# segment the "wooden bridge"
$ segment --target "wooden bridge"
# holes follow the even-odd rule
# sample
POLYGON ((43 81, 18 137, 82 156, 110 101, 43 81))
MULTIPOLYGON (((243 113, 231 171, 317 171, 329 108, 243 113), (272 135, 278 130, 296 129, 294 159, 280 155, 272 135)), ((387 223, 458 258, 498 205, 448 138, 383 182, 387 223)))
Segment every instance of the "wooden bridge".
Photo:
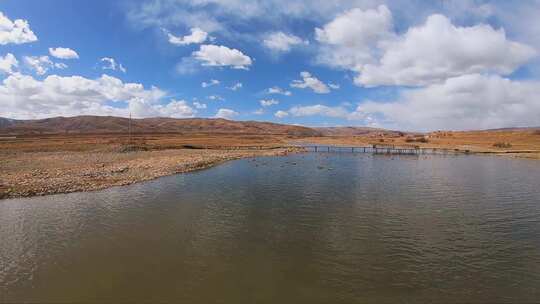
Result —
POLYGON ((402 155, 412 155, 435 154, 445 155, 452 154, 464 154, 471 152, 467 150, 435 148, 422 148, 418 146, 406 146, 384 145, 358 146, 355 147, 323 145, 306 145, 302 146, 309 152, 346 153, 362 153, 379 154, 402 155))
MULTIPOLYGON (((299 147, 304 149, 308 152, 344 153, 366 153, 375 154, 398 155, 413 155, 436 154, 440 155, 461 154, 467 154, 472 153, 468 150, 436 148, 423 148, 418 146, 408 145, 397 146, 395 145, 387 145, 375 144, 367 146, 348 146, 326 145, 296 144, 295 147, 299 147)), ((288 146, 216 146, 188 145, 182 145, 182 148, 189 149, 206 149, 229 150, 257 150, 270 149, 285 148, 288 146)))

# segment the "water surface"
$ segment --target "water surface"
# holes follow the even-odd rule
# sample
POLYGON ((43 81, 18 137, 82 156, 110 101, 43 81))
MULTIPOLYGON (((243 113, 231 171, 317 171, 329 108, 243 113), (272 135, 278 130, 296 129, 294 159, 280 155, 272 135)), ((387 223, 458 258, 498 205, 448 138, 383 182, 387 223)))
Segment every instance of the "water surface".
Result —
POLYGON ((540 164, 535 161, 475 156, 376 156, 361 154, 325 153, 232 161, 205 171, 168 177, 145 183, 94 192, 0 201, 0 302, 172 302, 195 303, 287 303, 444 302, 540 302, 540 164))

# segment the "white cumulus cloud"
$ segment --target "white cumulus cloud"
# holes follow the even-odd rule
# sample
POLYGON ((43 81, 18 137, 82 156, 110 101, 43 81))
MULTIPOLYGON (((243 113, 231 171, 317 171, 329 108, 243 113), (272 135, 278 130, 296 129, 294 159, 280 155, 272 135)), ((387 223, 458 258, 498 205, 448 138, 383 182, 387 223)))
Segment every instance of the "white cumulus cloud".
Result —
POLYGON ((54 63, 54 67, 58 69, 66 69, 68 67, 67 64, 63 63, 54 63))
MULTIPOLYGON (((31 69, 38 75, 42 75, 46 74, 49 70, 50 69, 55 67, 55 65, 50 59, 48 56, 24 56, 23 59, 27 66, 31 69)), ((62 66, 57 66, 60 67, 62 66)))
POLYGON ((154 105, 146 103, 145 101, 137 100, 130 102, 129 108, 136 116, 141 117, 162 117, 185 118, 189 118, 194 117, 197 111, 188 105, 188 103, 184 100, 177 100, 172 99, 168 103, 164 104, 154 104, 154 105))
POLYGON ((72 49, 68 48, 59 47, 57 48, 49 48, 49 54, 54 57, 60 59, 78 59, 79 57, 78 53, 72 49))
POLYGON ((205 88, 217 85, 221 84, 220 83, 220 81, 215 79, 212 79, 208 82, 202 82, 201 85, 202 88, 205 88))
POLYGON ((224 98, 219 95, 211 95, 207 97, 209 100, 216 101, 224 101, 224 98))
POLYGON ((127 72, 127 70, 122 64, 117 62, 114 58, 109 57, 105 57, 100 59, 100 60, 103 64, 102 69, 107 70, 119 71, 125 73, 127 72))
POLYGON ((519 126, 535 126, 539 125, 540 105, 538 98, 540 94, 540 81, 514 81, 495 75, 487 75, 473 74, 450 78, 442 83, 421 88, 406 90, 396 100, 384 103, 370 101, 360 104, 356 111, 357 117, 368 116, 378 119, 381 125, 403 129, 419 130, 455 129, 453 130, 482 129, 519 126))
POLYGON ((312 89, 315 93, 320 94, 325 94, 330 92, 330 88, 324 83, 315 77, 310 74, 309 72, 304 71, 300 73, 302 80, 293 80, 293 81, 290 85, 291 87, 304 89, 308 88, 312 89))
POLYGON ((264 46, 273 51, 278 52, 286 52, 290 51, 292 47, 300 45, 306 45, 310 43, 307 40, 305 41, 300 38, 296 36, 291 34, 287 34, 283 32, 273 32, 266 35, 263 41, 264 46))
POLYGON ((263 99, 259 101, 260 105, 264 107, 268 107, 270 106, 279 104, 279 101, 274 99, 263 99))
POLYGON ((239 115, 239 113, 233 110, 225 108, 220 108, 214 117, 217 118, 229 119, 229 120, 239 115))
POLYGON ((278 118, 283 118, 288 116, 290 114, 287 112, 282 110, 278 110, 280 111, 275 112, 274 116, 276 116, 278 118))
POLYGON ((195 113, 188 108, 184 102, 175 101, 165 105, 158 102, 165 96, 165 92, 155 87, 146 90, 141 84, 133 83, 124 83, 120 79, 106 75, 93 79, 77 76, 63 77, 51 74, 41 81, 30 76, 17 73, 7 77, 0 85, 0 106, 5 117, 25 119, 58 116, 95 115, 104 115, 127 116, 131 111, 136 117, 159 116, 170 116, 174 117, 191 116, 195 113), (124 103, 127 107, 110 106, 109 102, 124 103))
POLYGON ((427 20, 425 24, 419 27, 410 28, 400 39, 393 41, 386 46, 384 54, 378 64, 366 64, 354 82, 363 85, 369 86, 382 85, 424 85, 442 81, 448 78, 469 74, 480 73, 496 73, 502 75, 510 74, 527 61, 536 55, 536 50, 526 45, 508 40, 503 29, 497 30, 488 25, 482 24, 469 27, 456 27, 444 15, 432 15, 427 20))
POLYGON ((410 28, 403 34, 396 33, 393 28, 392 14, 384 4, 375 9, 353 9, 337 17, 322 28, 316 29, 316 38, 321 44, 318 61, 328 65, 353 71, 359 73, 354 81, 357 85, 370 87, 384 85, 422 86, 441 82, 448 78, 475 73, 494 73, 502 75, 510 74, 537 54, 534 49, 524 44, 509 40, 506 36, 504 29, 495 29, 486 23, 469 26, 456 26, 444 15, 436 14, 429 16, 423 24, 410 28))
POLYGON ((243 86, 243 84, 239 82, 238 82, 234 84, 230 87, 227 88, 231 90, 233 91, 236 91, 242 88, 243 86))
POLYGON ((236 49, 232 49, 225 46, 211 45, 201 45, 199 50, 194 52, 192 54, 195 59, 200 61, 205 66, 223 66, 221 67, 229 66, 236 69, 247 69, 252 64, 252 60, 249 56, 245 55, 240 51, 236 49))
POLYGON ((4 57, 0 56, 0 73, 5 74, 13 74, 18 66, 18 61, 14 55, 10 53, 7 53, 4 57))
POLYGON ((328 83, 328 86, 332 89, 336 90, 340 89, 341 86, 338 84, 332 83, 328 83))
POLYGON ((0 45, 15 44, 21 44, 26 43, 38 41, 37 37, 30 28, 29 24, 26 20, 18 19, 12 21, 0 11, 0 45))
POLYGON ((194 104, 192 105, 194 105, 196 109, 206 109, 207 107, 208 106, 204 103, 201 103, 196 101, 192 103, 194 104))
POLYGON ((318 61, 325 64, 336 67, 357 70, 361 68, 364 64, 376 61, 377 47, 385 41, 393 37, 392 31, 393 25, 392 14, 385 5, 381 5, 377 8, 363 10, 359 8, 355 8, 337 16, 334 20, 328 23, 322 28, 315 28, 315 38, 323 45, 318 56, 318 61))
POLYGON ((293 116, 301 117, 306 116, 320 116, 338 118, 348 118, 349 114, 345 108, 338 106, 334 107, 318 104, 314 105, 304 106, 296 106, 291 109, 287 112, 293 116))
POLYGON ((283 89, 279 87, 275 86, 275 87, 268 88, 267 91, 268 94, 278 94, 287 96, 291 96, 292 94, 292 92, 283 89))
POLYGON ((208 33, 197 27, 193 28, 191 28, 191 34, 182 37, 176 36, 165 30, 164 30, 168 37, 168 41, 172 44, 177 45, 181 45, 198 44, 202 43, 206 41, 208 37, 208 33))

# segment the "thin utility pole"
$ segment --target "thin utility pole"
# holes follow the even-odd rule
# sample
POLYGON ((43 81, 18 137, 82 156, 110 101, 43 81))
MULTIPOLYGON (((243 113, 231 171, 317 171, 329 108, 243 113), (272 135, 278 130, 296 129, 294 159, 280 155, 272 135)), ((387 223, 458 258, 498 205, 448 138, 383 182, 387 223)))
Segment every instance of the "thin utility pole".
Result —
POLYGON ((132 122, 132 118, 131 113, 130 111, 129 120, 128 128, 129 136, 129 145, 133 144, 132 143, 132 128, 131 126, 132 122))

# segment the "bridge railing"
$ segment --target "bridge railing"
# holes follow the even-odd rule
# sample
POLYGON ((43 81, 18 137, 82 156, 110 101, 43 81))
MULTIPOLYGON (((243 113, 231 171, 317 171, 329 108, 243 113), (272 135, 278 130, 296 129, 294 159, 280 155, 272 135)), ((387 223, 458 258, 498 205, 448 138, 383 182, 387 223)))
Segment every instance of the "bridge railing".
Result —
POLYGON ((380 146, 382 145, 360 146, 343 146, 321 145, 304 145, 303 147, 307 152, 346 153, 360 153, 383 154, 395 154, 410 155, 433 154, 439 154, 443 155, 452 154, 459 154, 470 153, 466 151, 454 149, 432 148, 422 148, 417 146, 411 147, 392 146, 388 145, 380 146))

